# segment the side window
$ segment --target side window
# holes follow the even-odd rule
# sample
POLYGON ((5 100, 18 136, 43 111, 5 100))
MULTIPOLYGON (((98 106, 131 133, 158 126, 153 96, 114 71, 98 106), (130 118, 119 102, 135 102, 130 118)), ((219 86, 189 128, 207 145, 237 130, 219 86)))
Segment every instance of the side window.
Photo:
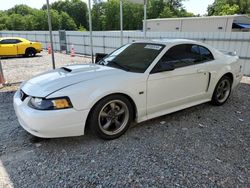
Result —
POLYGON ((17 44, 21 42, 19 39, 15 39, 14 43, 15 42, 14 44, 17 44))
POLYGON ((152 72, 160 72, 162 64, 163 63, 171 63, 174 67, 175 68, 179 68, 193 65, 209 61, 214 60, 214 58, 211 52, 206 48, 205 47, 194 44, 181 44, 173 47, 168 50, 163 56, 153 69, 152 72))
POLYGON ((9 40, 7 39, 5 39, 0 42, 2 44, 9 44, 9 40))
POLYGON ((202 46, 199 46, 200 51, 202 58, 203 61, 209 61, 214 60, 214 58, 211 52, 206 48, 202 46))
POLYGON ((177 45, 169 49, 159 62, 169 63, 173 63, 175 68, 178 68, 193 65, 201 62, 202 61, 200 52, 199 47, 199 46, 191 44, 180 44, 182 45, 177 45))
POLYGON ((16 44, 22 42, 20 40, 16 39, 5 39, 1 41, 0 40, 0 44, 16 44))
POLYGON ((9 43, 11 44, 15 44, 19 43, 20 40, 16 39, 9 39, 9 43))

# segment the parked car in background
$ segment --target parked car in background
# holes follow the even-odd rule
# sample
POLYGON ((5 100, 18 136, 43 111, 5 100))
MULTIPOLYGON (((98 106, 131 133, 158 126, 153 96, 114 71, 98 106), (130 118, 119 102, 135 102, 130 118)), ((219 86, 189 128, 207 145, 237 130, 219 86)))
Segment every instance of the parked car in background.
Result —
POLYGON ((0 56, 18 56, 20 55, 28 57, 34 57, 36 54, 41 52, 42 50, 42 44, 39 42, 32 42, 26 39, 17 37, 3 37, 5 38, 0 38, 0 56))
POLYGON ((96 64, 71 65, 56 69, 39 75, 23 83, 14 96, 14 106, 16 114, 20 123, 23 128, 32 134, 39 137, 56 137, 79 136, 84 134, 87 125, 93 130, 95 134, 104 139, 115 139, 125 133, 132 121, 140 122, 187 108, 192 106, 211 101, 215 105, 221 105, 225 103, 229 97, 232 89, 236 88, 242 78, 242 67, 238 60, 238 56, 225 54, 205 44, 190 40, 177 39, 173 40, 166 40, 139 42, 130 43, 125 45, 106 56, 96 64))

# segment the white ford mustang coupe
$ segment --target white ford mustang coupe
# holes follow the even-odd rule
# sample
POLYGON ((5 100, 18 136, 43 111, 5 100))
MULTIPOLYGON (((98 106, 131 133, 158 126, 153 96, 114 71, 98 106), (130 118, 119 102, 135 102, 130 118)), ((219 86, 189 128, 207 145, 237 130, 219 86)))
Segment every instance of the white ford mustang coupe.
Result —
POLYGON ((242 67, 238 61, 238 57, 232 54, 223 53, 205 44, 199 42, 179 39, 180 40, 168 40, 141 42, 136 42, 125 45, 105 57, 95 64, 71 65, 56 69, 39 75, 23 83, 14 96, 14 106, 16 114, 21 125, 25 130, 35 136, 48 138, 57 137, 78 136, 83 135, 87 126, 91 128, 96 135, 104 139, 114 139, 124 134, 132 121, 140 122, 203 103, 210 101, 216 105, 221 105, 225 103, 229 97, 232 90, 239 84, 242 77, 242 67))

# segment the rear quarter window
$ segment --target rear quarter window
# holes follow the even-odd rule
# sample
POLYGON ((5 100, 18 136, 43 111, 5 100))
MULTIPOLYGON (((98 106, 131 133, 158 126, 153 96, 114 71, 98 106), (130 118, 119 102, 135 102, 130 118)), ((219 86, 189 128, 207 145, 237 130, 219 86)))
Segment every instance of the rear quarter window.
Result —
POLYGON ((212 53, 206 48, 202 46, 199 46, 201 56, 203 61, 209 61, 214 60, 214 57, 212 53))

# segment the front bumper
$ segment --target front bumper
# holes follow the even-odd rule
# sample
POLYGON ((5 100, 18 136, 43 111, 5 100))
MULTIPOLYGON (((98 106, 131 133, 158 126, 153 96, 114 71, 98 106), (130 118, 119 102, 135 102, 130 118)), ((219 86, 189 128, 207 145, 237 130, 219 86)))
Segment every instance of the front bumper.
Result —
POLYGON ((18 90, 14 96, 13 102, 16 115, 21 126, 27 131, 31 134, 38 137, 49 138, 62 137, 79 136, 84 135, 85 124, 89 110, 78 111, 73 108, 69 109, 58 110, 42 111, 33 109, 28 106, 28 101, 31 99, 28 96, 23 102, 20 98, 20 91, 18 90))
POLYGON ((43 50, 44 49, 36 49, 36 53, 41 53, 43 50))

